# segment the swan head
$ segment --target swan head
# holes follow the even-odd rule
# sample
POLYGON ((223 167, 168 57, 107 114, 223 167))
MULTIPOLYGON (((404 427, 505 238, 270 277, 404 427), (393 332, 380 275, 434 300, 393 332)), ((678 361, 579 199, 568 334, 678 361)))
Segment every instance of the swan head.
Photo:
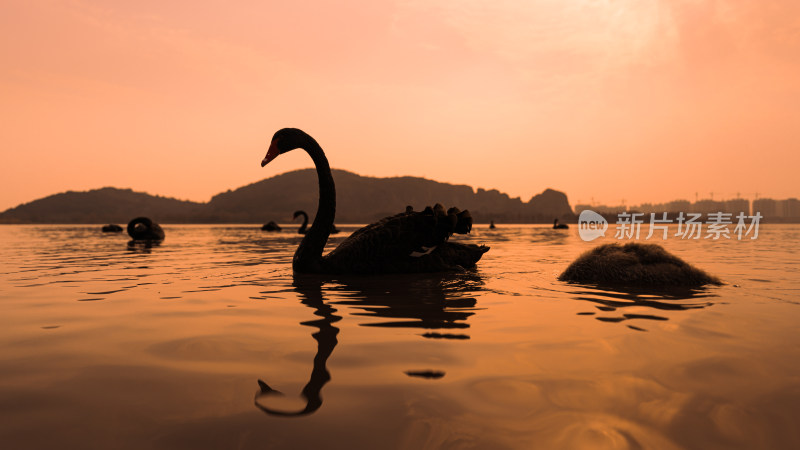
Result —
POLYGON ((261 164, 262 168, 264 166, 281 154, 299 148, 303 148, 313 139, 307 134, 300 129, 292 128, 283 128, 275 133, 272 139, 267 153, 261 164))

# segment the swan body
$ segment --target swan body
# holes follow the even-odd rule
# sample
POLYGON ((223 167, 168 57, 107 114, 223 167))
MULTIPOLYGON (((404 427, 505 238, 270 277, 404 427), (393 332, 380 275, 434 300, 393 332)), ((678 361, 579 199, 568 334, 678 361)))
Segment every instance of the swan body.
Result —
POLYGON ((275 222, 273 221, 267 222, 269 223, 263 225, 261 229, 263 231, 268 231, 272 232, 277 231, 281 231, 281 227, 275 222))
POLYGON ((567 224, 563 224, 559 223, 558 219, 554 219, 553 229, 567 229, 569 228, 567 224))
POLYGON ((107 224, 109 225, 104 225, 102 228, 102 232, 120 232, 124 229, 120 226, 115 224, 107 224))
POLYGON ((381 220, 356 231, 329 253, 323 256, 323 250, 333 227, 336 207, 335 186, 328 161, 321 147, 313 138, 301 130, 293 128, 284 128, 275 133, 267 153, 261 164, 266 165, 281 154, 300 148, 308 153, 316 167, 319 184, 319 198, 318 209, 312 225, 307 231, 293 258, 294 272, 305 273, 355 274, 434 272, 472 268, 489 248, 485 246, 448 242, 449 237, 454 233, 466 234, 471 230, 472 222, 469 212, 451 208, 447 211, 440 205, 429 207, 421 212, 407 211, 381 220))
POLYGON ((689 264, 668 252, 661 246, 653 244, 628 243, 624 245, 614 244, 605 244, 588 251, 580 256, 559 276, 559 280, 582 283, 667 287, 698 287, 708 284, 721 284, 719 279, 689 264))
POLYGON ((137 217, 130 221, 127 226, 127 232, 134 241, 160 241, 165 238, 165 234, 161 226, 150 219, 146 217, 137 217))

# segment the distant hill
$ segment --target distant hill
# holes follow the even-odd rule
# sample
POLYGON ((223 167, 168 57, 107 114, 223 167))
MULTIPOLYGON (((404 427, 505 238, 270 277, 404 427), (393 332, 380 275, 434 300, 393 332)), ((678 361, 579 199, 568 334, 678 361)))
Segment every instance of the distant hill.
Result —
POLYGON ((161 197, 126 189, 105 188, 81 192, 68 191, 23 204, 0 213, 0 223, 126 223, 137 216, 149 216, 165 223, 190 221, 206 208, 206 204, 161 197))
MULTIPOLYGON (((316 210, 318 191, 316 172, 311 168, 286 173, 216 195, 207 203, 191 202, 109 187, 90 191, 61 193, 20 205, 0 213, 0 223, 125 223, 137 216, 148 216, 160 223, 263 223, 274 220, 280 223, 291 223, 293 211, 300 209, 306 210, 312 217, 316 210)), ((418 210, 436 203, 468 209, 477 223, 493 220, 499 223, 551 223, 555 217, 565 221, 575 221, 575 216, 564 193, 548 189, 525 202, 495 190, 473 190, 470 186, 449 184, 416 177, 402 177, 380 178, 361 176, 350 172, 333 169, 337 192, 337 223, 367 223, 405 210, 407 204, 418 210)))

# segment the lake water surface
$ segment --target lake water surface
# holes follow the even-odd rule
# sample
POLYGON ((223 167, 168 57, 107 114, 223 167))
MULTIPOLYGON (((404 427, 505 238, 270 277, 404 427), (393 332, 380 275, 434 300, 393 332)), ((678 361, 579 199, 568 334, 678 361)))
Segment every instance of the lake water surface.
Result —
MULTIPOLYGON (((451 448, 504 449, 797 449, 800 441, 800 225, 762 225, 757 240, 658 240, 671 252, 727 282, 701 291, 660 293, 610 291, 558 282, 555 277, 579 254, 611 238, 584 243, 574 230, 554 230, 547 226, 476 226, 470 236, 456 239, 492 246, 473 273, 337 278, 292 275, 291 258, 301 237, 290 231, 267 233, 254 226, 165 225, 166 240, 158 247, 128 246, 126 234, 101 234, 99 226, 0 226, 0 447, 8 449, 260 449, 269 448, 428 449, 451 448)), ((328 243, 333 247, 357 227, 346 227, 328 243)))

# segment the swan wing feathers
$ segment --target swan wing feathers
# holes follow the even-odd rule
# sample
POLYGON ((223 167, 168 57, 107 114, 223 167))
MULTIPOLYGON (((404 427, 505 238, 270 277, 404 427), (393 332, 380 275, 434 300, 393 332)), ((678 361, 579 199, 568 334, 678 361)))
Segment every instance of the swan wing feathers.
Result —
POLYGON ((454 233, 466 234, 471 230, 472 219, 468 212, 452 208, 446 211, 440 203, 432 207, 428 207, 422 212, 405 212, 386 218, 360 229, 355 232, 324 258, 334 268, 360 273, 395 272, 417 272, 473 266, 488 248, 474 245, 449 243, 448 239, 454 233))

